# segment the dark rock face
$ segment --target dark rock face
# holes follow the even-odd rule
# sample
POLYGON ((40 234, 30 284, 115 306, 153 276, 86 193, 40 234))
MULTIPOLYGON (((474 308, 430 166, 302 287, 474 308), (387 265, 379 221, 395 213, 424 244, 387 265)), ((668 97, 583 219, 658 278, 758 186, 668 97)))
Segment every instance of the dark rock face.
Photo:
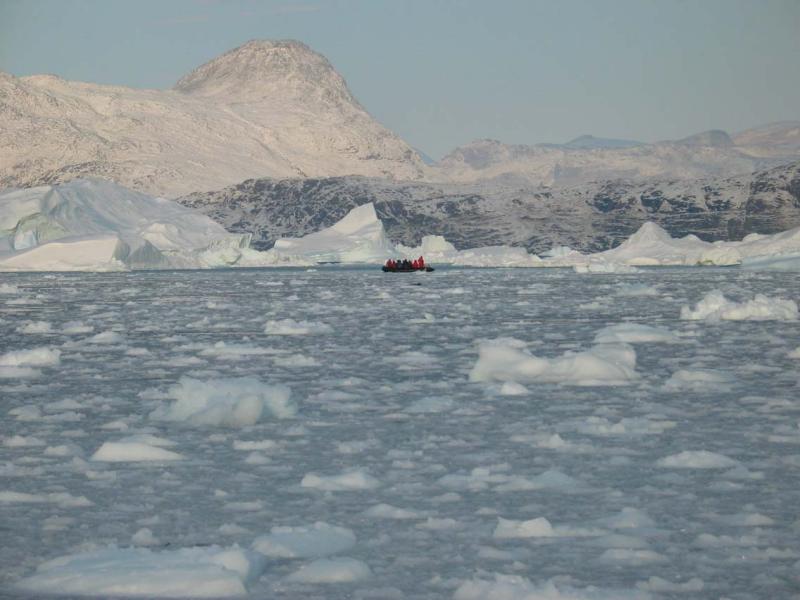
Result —
POLYGON ((556 245, 567 245, 583 251, 595 252, 615 246, 635 232, 646 221, 655 221, 676 237, 692 234, 706 240, 738 240, 749 233, 774 233, 800 225, 800 162, 736 178, 689 181, 647 182, 609 181, 568 188, 523 188, 494 184, 458 185, 397 182, 359 177, 275 180, 271 179, 248 180, 217 192, 191 194, 178 200, 183 204, 201 210, 233 232, 252 232, 254 248, 269 249, 279 237, 297 237, 331 226, 355 207, 372 201, 392 240, 411 246, 419 244, 423 235, 443 235, 459 248, 506 244, 524 247, 533 252, 542 252, 556 245))

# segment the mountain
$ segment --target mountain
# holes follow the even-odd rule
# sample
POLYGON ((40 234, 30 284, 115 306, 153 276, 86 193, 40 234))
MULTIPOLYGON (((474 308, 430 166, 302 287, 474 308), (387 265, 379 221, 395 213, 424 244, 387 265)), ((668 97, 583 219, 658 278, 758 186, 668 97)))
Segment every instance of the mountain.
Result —
MULTIPOLYGON (((439 181, 466 183, 489 180, 524 186, 568 186, 613 179, 652 181, 670 179, 690 180, 711 177, 725 177, 749 173, 788 163, 800 159, 800 144, 795 147, 788 143, 777 148, 775 137, 764 136, 739 139, 753 142, 750 146, 739 146, 725 131, 711 130, 679 140, 647 144, 623 140, 612 140, 582 136, 564 144, 511 145, 494 140, 478 140, 455 149, 437 163, 433 176, 439 181)), ((793 140, 788 132, 785 139, 793 140)))
POLYGON ((630 140, 607 138, 600 138, 589 135, 582 135, 562 145, 565 147, 575 149, 588 149, 611 148, 626 148, 645 145, 641 142, 630 140))
POLYGON ((733 136, 734 143, 753 155, 768 156, 777 156, 795 154, 800 152, 800 121, 783 121, 749 129, 738 133, 733 136))
POLYGON ((677 144, 689 146, 706 147, 729 148, 734 146, 734 142, 726 132, 721 130, 709 130, 707 131, 692 135, 675 142, 677 144))
POLYGON ((750 233, 773 233, 800 225, 800 161, 790 164, 741 176, 682 181, 672 179, 648 181, 611 180, 553 189, 509 185, 500 181, 460 184, 389 181, 362 177, 249 180, 216 192, 191 194, 177 201, 201 211, 224 225, 230 232, 253 233, 253 247, 266 250, 280 237, 297 237, 331 226, 355 207, 372 202, 391 240, 409 246, 418 246, 423 235, 442 235, 460 249, 503 244, 521 246, 538 254, 561 245, 594 252, 611 248, 638 230, 647 220, 657 223, 677 238, 692 233, 706 240, 738 240, 750 233))
POLYGON ((323 56, 297 41, 251 41, 201 66, 179 80, 172 90, 147 90, 67 81, 47 74, 19 78, 0 72, 0 187, 20 187, 65 181, 76 177, 93 176, 110 179, 134 189, 171 197, 195 191, 215 189, 251 177, 315 177, 356 174, 395 179, 420 179, 426 169, 416 152, 397 136, 376 122, 354 98, 343 79, 323 56))

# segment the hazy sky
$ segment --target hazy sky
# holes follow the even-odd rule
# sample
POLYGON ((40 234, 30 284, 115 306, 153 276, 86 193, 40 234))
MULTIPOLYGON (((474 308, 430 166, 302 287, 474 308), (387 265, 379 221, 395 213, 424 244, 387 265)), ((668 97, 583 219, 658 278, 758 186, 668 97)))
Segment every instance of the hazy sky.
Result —
POLYGON ((50 72, 68 79, 164 89, 198 65, 250 39, 297 38, 328 57, 369 112, 415 146, 437 158, 458 145, 480 138, 493 138, 512 143, 564 142, 583 133, 648 141, 681 137, 715 127, 731 132, 774 121, 800 119, 800 0, 496 0, 492 1, 398 0, 263 1, 239 0, 0 0, 0 69, 18 76, 50 72))

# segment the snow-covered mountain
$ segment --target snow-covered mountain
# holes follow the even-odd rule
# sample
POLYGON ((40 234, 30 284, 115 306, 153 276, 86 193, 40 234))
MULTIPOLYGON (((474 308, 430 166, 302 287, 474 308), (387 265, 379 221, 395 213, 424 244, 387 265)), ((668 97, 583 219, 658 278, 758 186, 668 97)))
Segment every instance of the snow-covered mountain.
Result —
POLYGON ((0 72, 0 187, 24 187, 65 181, 76 177, 95 176, 115 181, 130 188, 170 197, 201 190, 217 189, 251 177, 317 177, 351 174, 413 180, 423 177, 425 166, 416 152, 397 136, 376 122, 353 97, 343 79, 323 56, 298 41, 251 41, 195 69, 169 90, 146 90, 68 81, 47 74, 19 78, 0 72))
POLYGON ((435 165, 434 176, 443 181, 468 183, 485 180, 496 180, 511 184, 530 185, 565 186, 619 178, 638 180, 677 179, 688 180, 711 177, 730 177, 785 164, 800 159, 800 136, 798 124, 784 123, 743 132, 733 138, 723 131, 712 130, 696 134, 679 140, 645 144, 627 140, 616 140, 582 136, 565 144, 511 145, 495 140, 478 140, 455 149, 435 165))
POLYGON ((800 159, 800 122, 785 122, 745 131, 732 137, 717 129, 672 142, 647 143, 583 135, 565 144, 513 145, 482 139, 456 149, 433 165, 404 141, 375 121, 351 94, 345 82, 324 56, 297 41, 251 41, 191 71, 170 90, 149 90, 67 81, 52 75, 17 77, 0 72, 0 188, 51 184, 85 176, 109 179, 135 190, 168 197, 216 189, 250 178, 314 178, 354 175, 409 181, 464 183, 492 180, 511 185, 573 185, 606 179, 690 179, 739 175, 800 159))
POLYGON ((556 188, 519 187, 494 181, 471 184, 445 184, 389 181, 359 177, 315 179, 253 179, 216 192, 193 194, 178 200, 185 205, 199 209, 232 231, 253 233, 253 247, 267 249, 280 237, 304 235, 331 226, 355 207, 372 201, 392 240, 416 247, 424 234, 443 235, 459 249, 495 245, 517 245, 539 254, 555 246, 565 245, 585 251, 603 250, 619 244, 647 221, 656 222, 676 237, 694 233, 707 240, 738 240, 750 233, 774 233, 800 225, 800 161, 795 163, 739 177, 680 180, 634 181, 616 180, 556 188))

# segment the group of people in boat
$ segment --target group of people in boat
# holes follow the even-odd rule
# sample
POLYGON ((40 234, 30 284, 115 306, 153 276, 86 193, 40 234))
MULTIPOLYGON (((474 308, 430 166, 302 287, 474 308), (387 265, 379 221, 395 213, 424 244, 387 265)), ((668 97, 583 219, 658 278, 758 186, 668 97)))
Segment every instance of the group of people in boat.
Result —
POLYGON ((422 256, 417 259, 412 260, 404 259, 390 259, 385 262, 385 267, 391 270, 425 270, 426 265, 422 256))

